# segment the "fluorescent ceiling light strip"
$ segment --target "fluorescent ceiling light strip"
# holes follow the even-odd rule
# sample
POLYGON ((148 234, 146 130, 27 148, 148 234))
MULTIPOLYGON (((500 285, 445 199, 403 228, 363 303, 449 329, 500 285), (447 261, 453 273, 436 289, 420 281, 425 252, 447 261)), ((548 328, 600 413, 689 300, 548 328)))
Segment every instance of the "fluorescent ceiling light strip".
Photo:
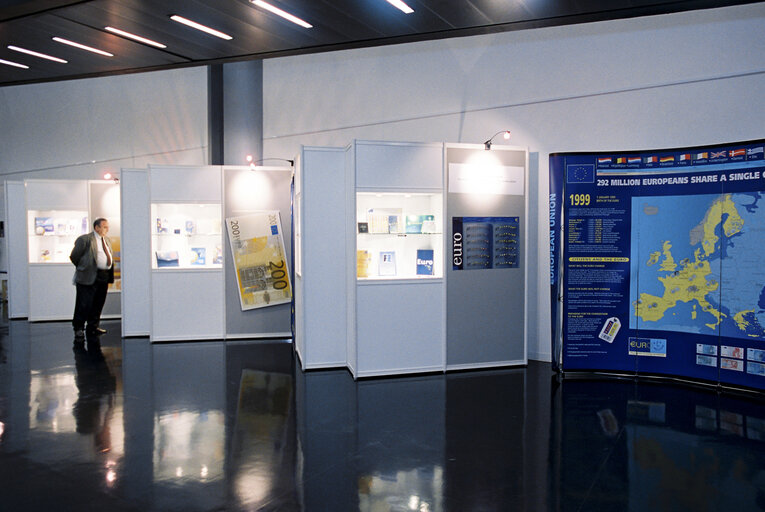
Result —
POLYGON ((305 21, 272 5, 262 0, 250 0, 253 4, 271 12, 289 21, 305 28, 312 28, 313 26, 305 21))
POLYGON ((167 46, 163 44, 128 32, 109 26, 104 29, 112 33, 144 43, 159 48, 167 48, 167 46))
POLYGON ((0 60, 0 64, 16 67, 24 69, 29 69, 29 66, 28 66, 14 62, 1 59, 0 60))
POLYGON ((233 39, 233 37, 229 35, 211 28, 188 19, 182 17, 177 15, 172 15, 170 18, 174 21, 178 22, 190 27, 207 33, 214 36, 218 37, 222 39, 229 40, 233 39))
POLYGON ((23 48, 12 45, 8 45, 8 49, 33 56, 65 64, 69 61, 55 57, 45 54, 37 52, 23 48))
POLYGON ((385 0, 389 3, 402 11, 407 14, 410 14, 414 12, 414 10, 401 0, 385 0))
POLYGON ((108 52, 98 49, 65 39, 58 37, 53 37, 52 39, 57 42, 71 46, 94 53, 110 57, 113 57, 114 55, 108 52))

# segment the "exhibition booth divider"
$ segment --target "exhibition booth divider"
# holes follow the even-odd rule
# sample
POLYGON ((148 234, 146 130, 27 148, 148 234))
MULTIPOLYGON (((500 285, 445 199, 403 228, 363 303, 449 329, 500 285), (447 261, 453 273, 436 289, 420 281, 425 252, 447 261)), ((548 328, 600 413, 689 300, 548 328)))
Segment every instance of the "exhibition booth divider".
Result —
POLYGON ((152 166, 145 169, 123 169, 121 173, 123 215, 124 275, 122 336, 149 336, 152 342, 221 339, 291 337, 291 309, 293 290, 290 263, 292 167, 209 166, 152 166))
POLYGON ((295 183, 295 249, 296 253, 295 346, 303 369, 347 366, 355 378, 527 364, 526 296, 528 184, 528 151, 523 148, 461 144, 355 141, 345 148, 303 147, 297 159, 295 183))
POLYGON ((551 272, 554 367, 563 372, 596 371, 687 379, 718 386, 765 390, 765 274, 762 263, 762 248, 765 225, 761 201, 765 187, 765 139, 709 146, 633 151, 551 154, 550 159, 550 198, 551 272))

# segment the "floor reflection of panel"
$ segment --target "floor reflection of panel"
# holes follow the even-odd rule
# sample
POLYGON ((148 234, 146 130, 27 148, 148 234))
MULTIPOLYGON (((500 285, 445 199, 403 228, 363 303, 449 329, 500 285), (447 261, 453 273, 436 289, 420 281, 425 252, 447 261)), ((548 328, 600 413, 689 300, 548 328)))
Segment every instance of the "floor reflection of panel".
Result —
POLYGON ((443 375, 384 380, 359 381, 358 386, 358 436, 357 440, 358 462, 357 474, 359 510, 408 510, 427 511, 442 510, 444 505, 444 435, 445 379, 443 375))
POLYGON ((450 509, 461 510, 523 510, 527 496, 524 492, 525 450, 524 446, 526 405, 525 400, 525 369, 511 371, 453 374, 447 375, 445 479, 448 483, 446 499, 450 509))
POLYGON ((262 505, 279 495, 282 506, 291 499, 285 499, 284 495, 294 494, 295 482, 294 468, 295 446, 293 403, 293 381, 290 375, 244 369, 242 372, 236 418, 232 442, 234 457, 232 461, 233 471, 231 482, 232 489, 241 504, 248 507, 262 505))

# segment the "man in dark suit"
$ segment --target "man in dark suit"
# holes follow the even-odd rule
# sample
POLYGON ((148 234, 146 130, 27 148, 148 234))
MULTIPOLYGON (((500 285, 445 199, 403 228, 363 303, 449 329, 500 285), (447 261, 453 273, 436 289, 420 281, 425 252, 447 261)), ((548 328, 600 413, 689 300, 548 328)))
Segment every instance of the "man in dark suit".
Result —
POLYGON ((86 235, 82 235, 76 239, 70 258, 76 269, 73 281, 76 287, 76 302, 72 324, 74 328, 75 338, 83 338, 85 334, 92 335, 104 334, 106 330, 99 327, 101 313, 107 296, 108 285, 114 282, 113 256, 110 242, 106 236, 109 229, 109 222, 103 218, 99 218, 94 221, 94 231, 86 235))

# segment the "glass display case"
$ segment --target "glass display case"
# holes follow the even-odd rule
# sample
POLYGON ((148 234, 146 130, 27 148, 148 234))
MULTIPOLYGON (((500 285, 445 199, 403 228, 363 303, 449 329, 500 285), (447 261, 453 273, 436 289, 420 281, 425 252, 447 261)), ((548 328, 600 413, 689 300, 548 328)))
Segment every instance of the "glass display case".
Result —
POLYGON ((77 237, 90 231, 88 212, 84 210, 29 210, 27 214, 28 220, 28 263, 69 263, 69 256, 77 237))
POLYGON ((159 203, 151 205, 152 269, 161 269, 184 268, 189 269, 222 268, 223 259, 222 240, 222 224, 221 205, 216 203, 200 204, 159 203))
POLYGON ((389 279, 430 279, 443 277, 443 195, 439 193, 358 192, 356 201, 357 235, 357 278, 361 280, 389 279))

